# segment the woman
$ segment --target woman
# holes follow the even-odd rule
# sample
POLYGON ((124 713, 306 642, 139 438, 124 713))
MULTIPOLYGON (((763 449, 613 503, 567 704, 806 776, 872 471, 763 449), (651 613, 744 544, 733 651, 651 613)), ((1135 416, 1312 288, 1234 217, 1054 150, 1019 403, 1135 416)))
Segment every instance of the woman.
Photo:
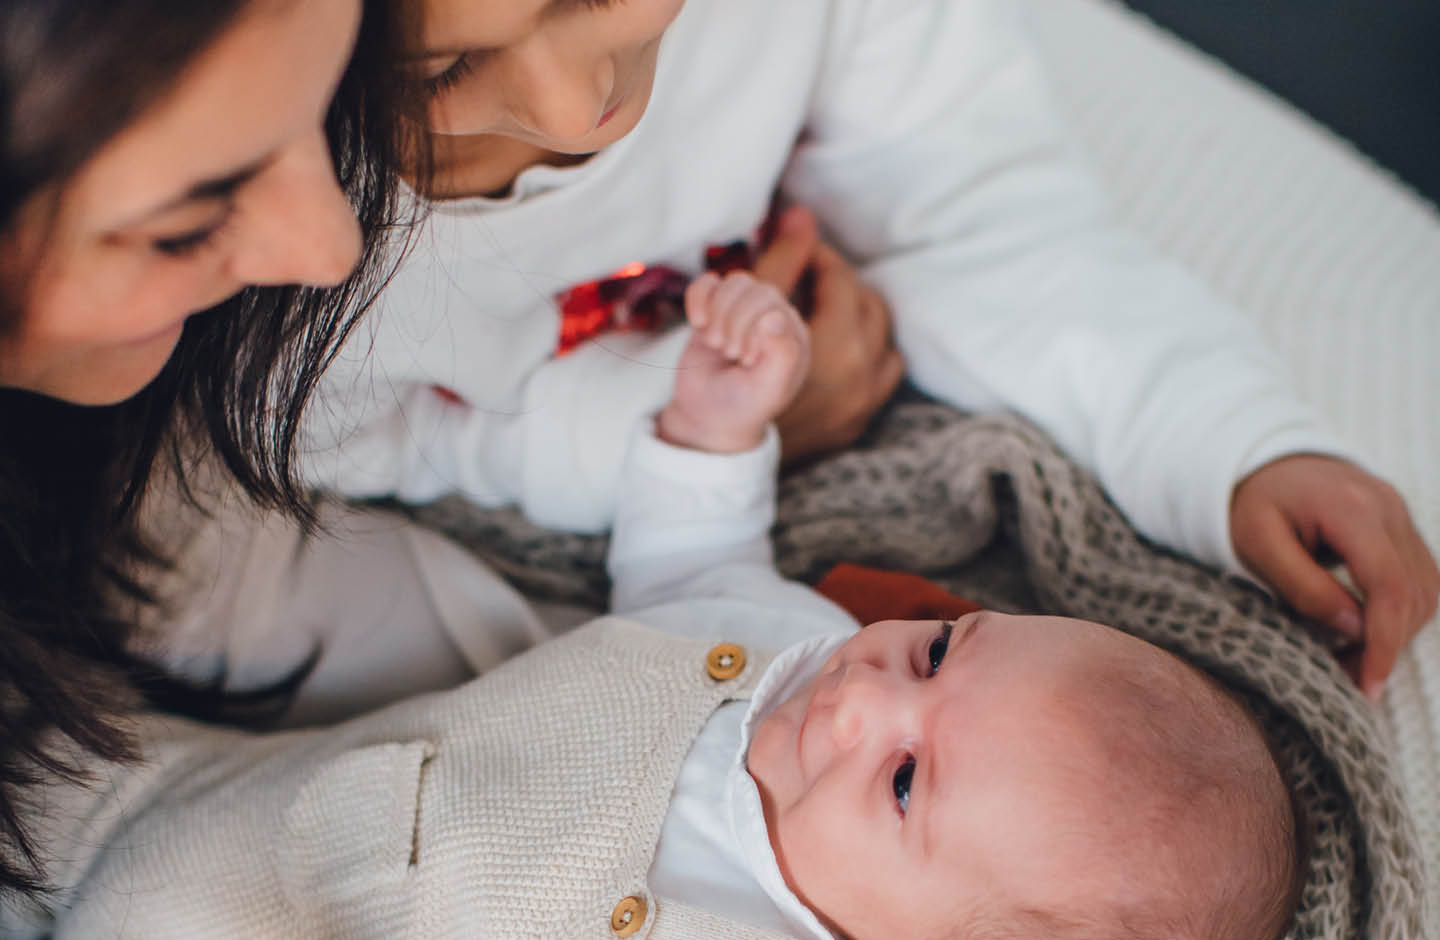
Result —
POLYGON ((169 677, 137 653, 135 618, 118 615, 117 598, 144 599, 145 566, 167 560, 167 546, 145 544, 137 519, 142 497, 157 466, 171 465, 180 485, 203 441, 251 496, 264 506, 306 513, 290 464, 296 421, 316 378, 375 285, 350 271, 376 271, 376 230, 393 213, 384 167, 392 145, 377 82, 363 81, 366 64, 383 58, 384 24, 362 13, 362 0, 209 0, 11 0, 0 7, 0 431, 0 881, 0 898, 46 887, 45 858, 25 817, 26 786, 57 777, 78 780, 89 759, 126 760, 139 756, 123 714, 141 701, 214 713, 216 697, 169 677), (283 285, 342 285, 335 293, 283 285))

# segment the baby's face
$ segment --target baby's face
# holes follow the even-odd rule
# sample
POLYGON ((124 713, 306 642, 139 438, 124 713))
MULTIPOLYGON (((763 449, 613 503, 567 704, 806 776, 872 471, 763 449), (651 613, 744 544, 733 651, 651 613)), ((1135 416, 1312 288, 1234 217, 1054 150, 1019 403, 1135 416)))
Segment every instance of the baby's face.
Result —
POLYGON ((886 621, 862 629, 833 655, 813 681, 775 709, 756 729, 747 764, 762 793, 769 833, 788 883, 809 906, 851 937, 924 936, 995 904, 1064 907, 1066 897, 1109 888, 1090 877, 1095 862, 1081 849, 1086 840, 1063 837, 1086 823, 1096 801, 1067 768, 1093 765, 1104 750, 1102 730, 1073 707, 1099 677, 1166 654, 1116 630, 1083 621, 979 612, 948 625, 932 621, 886 621))

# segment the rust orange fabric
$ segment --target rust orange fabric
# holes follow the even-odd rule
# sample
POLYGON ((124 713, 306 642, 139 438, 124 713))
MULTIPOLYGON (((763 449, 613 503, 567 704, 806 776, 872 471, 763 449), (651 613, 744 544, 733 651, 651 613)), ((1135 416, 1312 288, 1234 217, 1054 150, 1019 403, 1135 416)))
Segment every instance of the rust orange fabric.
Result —
POLYGON ((949 620, 980 609, 979 605, 950 593, 922 576, 909 573, 871 568, 848 563, 840 563, 830 570, 815 587, 818 592, 843 608, 863 624, 892 619, 911 620, 949 620))

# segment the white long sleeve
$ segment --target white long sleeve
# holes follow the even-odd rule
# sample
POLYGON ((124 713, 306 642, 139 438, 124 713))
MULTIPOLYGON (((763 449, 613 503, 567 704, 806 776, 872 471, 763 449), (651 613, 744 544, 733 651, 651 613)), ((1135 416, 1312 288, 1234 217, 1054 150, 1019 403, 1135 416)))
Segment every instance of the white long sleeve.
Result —
POLYGON ((1291 392, 1283 369, 1251 323, 1184 271, 1112 223, 1097 184, 1074 152, 1014 4, 999 2, 874 2, 838 24, 833 56, 820 80, 810 131, 785 179, 789 196, 818 210, 833 236, 895 308, 898 341, 914 380, 931 394, 971 410, 1017 410, 1045 428, 1079 462, 1091 468, 1140 530, 1204 559, 1241 571, 1230 547, 1227 510, 1231 488, 1246 474, 1278 456, 1303 451, 1345 454, 1345 449, 1291 392))
POLYGON ((645 623, 678 635, 778 649, 821 633, 852 633, 857 625, 852 617, 807 586, 782 578, 773 566, 769 531, 774 520, 779 441, 772 426, 759 448, 741 454, 717 455, 676 447, 658 440, 645 420, 630 439, 607 563, 612 579, 612 612, 622 615, 642 610, 645 623), (705 617, 696 616, 697 603, 705 608, 705 617))
POLYGON ((653 100, 634 133, 577 168, 530 168, 504 200, 470 199, 436 205, 409 258, 330 376, 312 422, 312 479, 353 495, 393 494, 418 502, 455 490, 484 505, 516 503, 536 522, 558 528, 600 531, 615 517, 625 432, 667 398, 683 336, 606 335, 556 359, 557 293, 639 261, 697 271, 706 246, 754 237, 779 182, 792 201, 809 204, 895 310, 897 338, 921 387, 964 408, 1019 411, 1049 430, 1076 459, 1093 470, 1143 533, 1211 562, 1233 566, 1226 509, 1230 490, 1246 472, 1277 456, 1302 451, 1344 453, 1343 447, 1291 391, 1283 371, 1252 327, 1200 283, 1110 223, 1102 195, 1071 148, 1012 0, 689 0, 664 40, 653 100))

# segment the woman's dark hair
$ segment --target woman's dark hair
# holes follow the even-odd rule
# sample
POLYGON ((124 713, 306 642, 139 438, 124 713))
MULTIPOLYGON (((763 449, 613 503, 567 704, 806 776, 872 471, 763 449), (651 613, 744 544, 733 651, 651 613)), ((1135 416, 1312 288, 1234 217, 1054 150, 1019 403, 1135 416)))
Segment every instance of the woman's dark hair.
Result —
MULTIPOLYGON (((144 542, 136 516, 154 469, 172 466, 181 488, 197 443, 218 459, 259 505, 311 519, 293 464, 301 411, 322 372, 385 278, 388 233, 397 213, 395 84, 378 78, 392 60, 389 3, 369 0, 355 54, 326 120, 338 174, 365 232, 365 250, 357 274, 339 289, 255 288, 188 320, 174 355, 156 380, 130 400, 108 407, 79 407, 15 389, 0 389, 0 792, 0 905, 46 891, 45 859, 26 822, 27 796, 47 778, 86 784, 85 760, 131 761, 141 757, 126 718, 136 707, 159 707, 208 718, 224 718, 227 701, 253 705, 254 696, 229 699, 211 685, 201 688, 170 677, 135 651, 137 627, 116 599, 149 600, 136 573, 166 560, 144 542)), ((305 0, 4 0, 0 16, 0 233, 11 231, 23 206, 57 191, 108 140, 164 95, 187 65, 255 4, 305 0)), ((0 297, 0 332, 20 314, 18 298, 0 297)))

